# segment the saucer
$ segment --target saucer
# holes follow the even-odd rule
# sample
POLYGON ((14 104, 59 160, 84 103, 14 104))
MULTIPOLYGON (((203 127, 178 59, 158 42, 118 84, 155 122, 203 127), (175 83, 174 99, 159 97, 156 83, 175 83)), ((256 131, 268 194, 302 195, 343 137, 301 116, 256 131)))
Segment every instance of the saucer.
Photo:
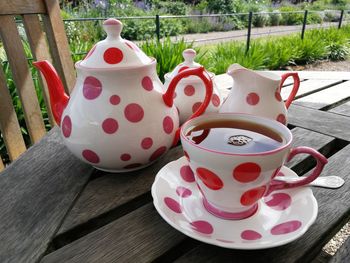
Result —
MULTIPOLYGON (((254 215, 248 218, 240 220, 227 220, 216 217, 207 211, 204 207, 201 194, 196 184, 193 172, 191 170, 185 157, 181 158, 166 165, 159 171, 152 186, 152 194, 155 207, 164 220, 176 229, 186 235, 190 237, 206 243, 222 247, 238 249, 261 249, 279 246, 290 242, 302 236, 313 223, 317 216, 318 209, 317 202, 310 188, 304 187, 275 191, 258 202, 258 210, 254 215)), ((293 171, 286 167, 282 167, 279 176, 283 175, 287 177, 298 177, 293 171)))

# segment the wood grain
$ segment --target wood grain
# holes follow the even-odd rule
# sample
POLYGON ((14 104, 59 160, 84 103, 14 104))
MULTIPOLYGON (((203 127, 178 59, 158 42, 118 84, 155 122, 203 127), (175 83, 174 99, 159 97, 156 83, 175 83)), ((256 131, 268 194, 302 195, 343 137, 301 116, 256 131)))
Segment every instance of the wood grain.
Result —
POLYGON ((83 224, 112 210, 127 204, 129 202, 149 192, 155 176, 161 168, 169 162, 177 159, 183 156, 182 147, 177 147, 170 150, 167 154, 154 164, 144 169, 130 173, 116 174, 108 174, 98 171, 99 177, 89 183, 77 202, 68 215, 58 233, 61 234, 68 231, 77 226, 83 224))
POLYGON ((344 115, 346 116, 350 116, 350 101, 347 102, 342 104, 336 107, 331 109, 331 110, 328 111, 330 112, 344 115))
POLYGON ((185 239, 184 235, 174 229, 169 225, 159 216, 151 203, 146 205, 107 225, 72 243, 44 257, 41 262, 45 263, 54 262, 97 262, 101 263, 106 262, 150 262, 160 256, 160 255, 185 239))
MULTIPOLYGON (((38 15, 23 15, 23 22, 25 29, 28 41, 29 42, 34 60, 38 61, 43 60, 47 60, 52 63, 51 55, 50 55, 46 40, 46 36, 42 29, 39 19, 38 15)), ((46 81, 43 81, 43 76, 40 72, 39 77, 39 82, 42 88, 43 95, 48 115, 51 126, 54 126, 56 123, 54 119, 50 104, 50 97, 46 81)))
POLYGON ((15 21, 13 16, 0 16, 0 36, 3 42, 10 66, 18 94, 22 104, 25 120, 32 143, 38 142, 46 132, 36 93, 25 55, 20 37, 16 25, 15 21))
POLYGON ((75 84, 76 79, 74 66, 73 64, 66 34, 65 33, 63 21, 61 17, 58 1, 54 0, 44 0, 48 14, 42 15, 43 23, 44 28, 46 33, 52 56, 54 65, 59 74, 64 85, 67 93, 70 94, 75 84))
POLYGON ((44 5, 42 0, 13 0, 9 1, 5 0, 0 1, 0 15, 19 14, 31 14, 44 13, 46 12, 45 5, 44 5))
POLYGON ((292 103, 299 105, 312 108, 315 109, 321 109, 327 106, 329 106, 348 98, 350 98, 350 81, 347 81, 342 83, 314 93, 296 100, 292 103))
MULTIPOLYGON (((297 99, 313 92, 324 89, 327 87, 335 85, 341 83, 341 80, 305 80, 307 81, 300 82, 300 85, 296 96, 295 99, 297 99)), ((281 91, 281 95, 284 100, 286 100, 291 92, 293 87, 292 85, 284 87, 281 91)))
POLYGON ((313 109, 310 108, 292 104, 288 111, 289 123, 292 125, 315 131, 320 133, 348 141, 350 141, 350 117, 345 116, 329 112, 326 112, 313 109))
POLYGON ((321 71, 323 72, 317 71, 272 71, 276 74, 281 75, 288 72, 297 72, 302 79, 307 79, 326 80, 350 80, 350 74, 345 74, 348 72, 334 71, 321 71))
POLYGON ((3 163, 1 155, 0 157, 0 173, 5 167, 3 163))
POLYGON ((2 68, 0 68, 0 99, 1 97, 0 106, 0 128, 3 140, 4 140, 7 152, 10 158, 10 160, 14 160, 24 152, 26 151, 26 147, 24 142, 20 128, 15 110, 13 106, 11 96, 6 83, 6 79, 4 74, 2 68))
POLYGON ((38 143, 27 150, 27 152, 15 161, 0 174, 0 244, 0 262, 37 262, 45 251, 67 212, 78 195, 88 180, 93 169, 90 165, 83 163, 72 155, 64 145, 58 128, 55 128, 38 143))
POLYGON ((339 229, 348 218, 350 210, 348 203, 350 199, 350 185, 348 169, 343 164, 350 164, 350 146, 347 146, 329 159, 329 162, 322 173, 322 176, 337 175, 345 179, 345 183, 342 188, 337 190, 312 188, 318 202, 319 208, 319 213, 315 222, 303 236, 289 244, 285 245, 279 249, 274 248, 270 249, 245 251, 241 250, 230 250, 203 244, 198 247, 194 248, 186 254, 180 257, 176 262, 232 262, 233 258, 235 262, 308 262, 317 255, 328 241, 339 229))

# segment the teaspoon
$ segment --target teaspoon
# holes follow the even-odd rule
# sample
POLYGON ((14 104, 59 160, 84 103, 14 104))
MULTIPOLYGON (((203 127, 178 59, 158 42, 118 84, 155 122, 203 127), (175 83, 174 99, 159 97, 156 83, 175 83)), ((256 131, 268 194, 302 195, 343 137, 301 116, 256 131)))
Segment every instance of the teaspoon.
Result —
MULTIPOLYGON (((344 180, 341 177, 337 176, 326 176, 322 177, 319 177, 315 179, 315 180, 305 186, 313 186, 327 188, 335 189, 339 188, 344 184, 344 180)), ((281 181, 288 182, 294 182, 299 180, 299 178, 290 178, 282 176, 276 176, 274 179, 281 181)))

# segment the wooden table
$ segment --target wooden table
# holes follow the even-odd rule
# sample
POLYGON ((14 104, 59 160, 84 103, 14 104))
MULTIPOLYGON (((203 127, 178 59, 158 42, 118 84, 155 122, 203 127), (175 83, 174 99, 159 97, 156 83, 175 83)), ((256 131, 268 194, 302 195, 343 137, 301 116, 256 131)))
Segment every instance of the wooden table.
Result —
MULTIPOLYGON (((279 248, 251 251, 245 251, 220 248, 194 240, 177 231, 165 222, 156 211, 152 203, 150 188, 159 169, 169 162, 182 156, 181 146, 172 149, 160 160, 146 169, 125 174, 114 174, 98 171, 75 158, 62 143, 58 128, 54 128, 37 144, 32 147, 16 161, 0 174, 0 262, 147 262, 151 261, 202 262, 306 262, 320 258, 322 248, 339 229, 349 220, 350 210, 350 144, 350 73, 332 73, 300 72, 302 83, 296 99, 289 110, 290 128, 294 136, 294 145, 306 145, 316 148, 328 158, 329 162, 322 174, 323 176, 337 175, 345 179, 345 185, 337 190, 312 188, 320 209, 316 221, 301 238, 279 248)), ((311 159, 299 156, 288 165, 295 171, 301 174, 307 174, 314 164, 311 159)), ((332 261, 350 260, 349 240, 333 258, 332 261)), ((232 84, 230 77, 221 74, 218 78, 219 86, 225 94, 232 84)), ((291 85, 282 89, 287 92, 291 85)))

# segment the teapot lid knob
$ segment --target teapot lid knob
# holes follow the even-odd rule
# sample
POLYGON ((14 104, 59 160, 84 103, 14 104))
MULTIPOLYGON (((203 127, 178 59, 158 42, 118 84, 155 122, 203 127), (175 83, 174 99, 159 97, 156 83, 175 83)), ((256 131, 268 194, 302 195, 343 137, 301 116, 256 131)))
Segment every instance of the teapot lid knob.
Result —
POLYGON ((109 18, 103 22, 103 27, 105 31, 107 34, 107 40, 120 40, 121 36, 120 36, 123 26, 122 22, 118 20, 113 18, 109 18))
POLYGON ((196 55, 196 51, 193 49, 185 49, 182 54, 186 64, 192 64, 194 61, 194 59, 196 55))

